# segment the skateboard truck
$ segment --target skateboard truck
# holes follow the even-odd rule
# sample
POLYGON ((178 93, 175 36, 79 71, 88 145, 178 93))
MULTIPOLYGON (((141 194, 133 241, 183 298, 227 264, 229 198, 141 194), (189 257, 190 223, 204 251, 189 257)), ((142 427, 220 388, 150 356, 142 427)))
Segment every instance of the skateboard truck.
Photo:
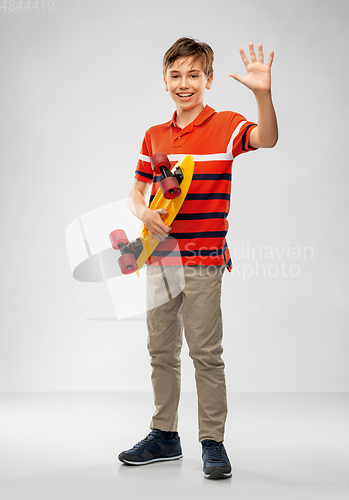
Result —
POLYGON ((175 177, 180 185, 184 178, 182 171, 179 166, 172 172, 165 166, 161 165, 159 168, 160 171, 162 175, 162 177, 161 181, 165 179, 165 178, 174 177, 175 177))
POLYGON ((109 234, 109 238, 113 248, 116 250, 120 250, 121 254, 118 260, 119 265, 121 270, 123 274, 130 274, 138 270, 137 260, 143 250, 143 246, 140 237, 133 241, 129 241, 124 230, 118 229, 109 234))
POLYGON ((121 253, 121 255, 129 254, 133 254, 136 260, 137 260, 143 249, 143 246, 139 237, 135 241, 130 241, 125 244, 121 242, 117 245, 121 253))
POLYGON ((155 153, 151 158, 151 165, 155 173, 161 174, 160 187, 163 194, 166 199, 173 199, 179 196, 181 192, 180 185, 184 178, 182 171, 179 166, 175 169, 174 173, 170 171, 171 165, 166 154, 162 153, 155 153))

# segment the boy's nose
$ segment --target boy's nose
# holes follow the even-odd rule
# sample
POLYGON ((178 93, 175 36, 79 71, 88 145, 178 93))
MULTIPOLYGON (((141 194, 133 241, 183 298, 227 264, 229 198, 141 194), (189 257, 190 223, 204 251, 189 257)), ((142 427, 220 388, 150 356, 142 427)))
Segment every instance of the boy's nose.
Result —
POLYGON ((181 81, 180 87, 183 88, 187 88, 189 87, 188 80, 186 78, 182 78, 181 81))

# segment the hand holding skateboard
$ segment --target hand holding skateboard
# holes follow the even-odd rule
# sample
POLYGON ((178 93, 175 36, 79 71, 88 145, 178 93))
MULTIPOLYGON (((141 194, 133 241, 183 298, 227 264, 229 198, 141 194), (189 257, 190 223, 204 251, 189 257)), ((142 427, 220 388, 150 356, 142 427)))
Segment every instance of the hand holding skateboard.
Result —
POLYGON ((167 226, 163 221, 169 213, 164 209, 160 209, 154 210, 147 208, 142 217, 143 222, 151 234, 160 242, 164 241, 167 237, 171 231, 171 227, 167 226))

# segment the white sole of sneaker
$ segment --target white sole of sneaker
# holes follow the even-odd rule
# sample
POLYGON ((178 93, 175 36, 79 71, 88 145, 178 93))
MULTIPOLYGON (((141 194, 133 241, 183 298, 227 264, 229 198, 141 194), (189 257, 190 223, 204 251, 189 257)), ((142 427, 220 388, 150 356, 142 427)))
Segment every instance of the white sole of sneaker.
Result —
POLYGON ((177 460, 183 458, 183 455, 179 455, 181 456, 170 457, 153 459, 145 462, 139 462, 129 461, 125 459, 124 459, 121 461, 129 465, 144 465, 156 462, 163 461, 170 461, 177 460))
POLYGON ((204 477, 210 479, 222 479, 227 478, 232 476, 232 472, 227 473, 223 473, 219 471, 213 471, 209 474, 205 474, 204 472, 204 477))

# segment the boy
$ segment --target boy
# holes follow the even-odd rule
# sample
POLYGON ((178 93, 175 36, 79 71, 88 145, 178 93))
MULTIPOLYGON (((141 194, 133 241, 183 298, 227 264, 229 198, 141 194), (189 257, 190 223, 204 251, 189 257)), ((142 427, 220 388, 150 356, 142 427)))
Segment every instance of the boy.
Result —
MULTIPOLYGON (((231 465, 223 443, 227 406, 222 343, 222 321, 220 305, 221 282, 225 266, 231 272, 232 264, 225 237, 228 229, 227 217, 230 203, 232 160, 241 153, 263 147, 274 147, 278 138, 277 123, 271 97, 270 69, 273 59, 272 50, 268 62, 264 65, 262 45, 258 46, 258 61, 255 54, 253 44, 249 44, 251 63, 241 47, 240 53, 247 71, 245 78, 233 73, 231 77, 248 87, 255 95, 258 108, 258 125, 247 121, 242 115, 231 112, 217 112, 203 103, 205 90, 211 88, 213 77, 213 51, 209 45, 185 37, 176 41, 163 57, 164 86, 177 106, 171 121, 150 128, 145 135, 136 171, 134 185, 130 193, 130 209, 160 242, 157 250, 166 252, 169 235, 177 240, 179 250, 168 255, 167 264, 174 269, 182 269, 184 276, 184 288, 180 294, 147 312, 148 348, 151 359, 155 412, 152 419, 148 436, 133 447, 119 455, 119 460, 129 465, 143 465, 158 461, 183 458, 178 430, 178 408, 180 393, 180 356, 183 326, 191 357, 194 362, 198 401, 199 439, 202 445, 203 472, 206 478, 224 478, 232 476, 231 465), (195 161, 194 176, 187 196, 172 226, 166 226, 160 216, 167 213, 161 209, 153 212, 145 204, 145 194, 152 183, 151 201, 159 186, 159 177, 153 176, 150 157, 157 152, 166 152, 173 166, 184 155, 191 154, 195 161)), ((156 296, 157 281, 162 273, 157 265, 147 266, 147 295, 156 296)))

